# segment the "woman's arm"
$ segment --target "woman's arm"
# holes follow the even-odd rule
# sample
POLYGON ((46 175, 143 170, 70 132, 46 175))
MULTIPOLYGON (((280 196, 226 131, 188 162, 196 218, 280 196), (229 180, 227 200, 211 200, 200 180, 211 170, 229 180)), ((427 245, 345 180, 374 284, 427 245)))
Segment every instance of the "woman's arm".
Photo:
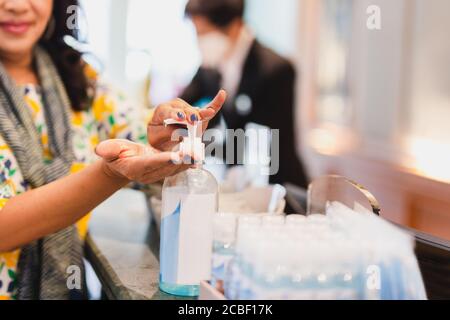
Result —
POLYGON ((128 181, 122 178, 109 176, 104 172, 102 161, 98 162, 80 172, 12 198, 0 212, 0 252, 7 252, 73 224, 118 190, 126 185, 128 181))
POLYGON ((150 183, 157 181, 183 170, 187 169, 190 165, 175 165, 172 160, 179 159, 179 155, 171 153, 162 153, 145 146, 121 140, 110 140, 99 145, 97 152, 103 159, 88 167, 82 171, 12 198, 6 204, 0 211, 0 252, 6 252, 11 251, 30 242, 74 224, 78 220, 132 180, 136 180, 150 183))
POLYGON ((171 141, 171 136, 174 128, 164 128, 163 120, 169 118, 178 119, 180 114, 189 121, 203 120, 205 130, 209 120, 213 118, 222 106, 226 98, 226 93, 222 90, 206 109, 199 111, 180 100, 161 106, 156 109, 154 118, 148 128, 149 140, 151 145, 137 144, 127 140, 108 140, 103 142, 97 147, 96 152, 103 160, 96 163, 80 172, 10 199, 0 211, 0 252, 10 251, 42 237, 60 230, 73 224, 118 190, 123 187, 131 181, 148 184, 160 181, 167 177, 182 171, 190 167, 190 163, 183 164, 180 160, 183 155, 169 152, 161 152, 151 146, 155 146, 160 149, 170 150, 158 147, 169 144, 174 145, 178 141, 171 141))

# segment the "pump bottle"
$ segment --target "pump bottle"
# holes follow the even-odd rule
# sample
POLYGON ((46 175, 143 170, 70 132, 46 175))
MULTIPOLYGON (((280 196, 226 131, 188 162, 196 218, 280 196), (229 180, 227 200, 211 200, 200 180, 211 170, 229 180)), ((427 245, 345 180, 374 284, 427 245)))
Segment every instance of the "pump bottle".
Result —
POLYGON ((163 186, 160 252, 160 290, 173 295, 193 297, 199 295, 199 286, 201 280, 210 280, 213 237, 213 218, 218 209, 218 185, 214 176, 202 167, 205 157, 205 146, 202 142, 201 123, 194 124, 167 122, 165 124, 183 124, 188 126, 188 137, 184 138, 180 146, 182 153, 192 155, 196 162, 195 167, 166 179, 163 186))

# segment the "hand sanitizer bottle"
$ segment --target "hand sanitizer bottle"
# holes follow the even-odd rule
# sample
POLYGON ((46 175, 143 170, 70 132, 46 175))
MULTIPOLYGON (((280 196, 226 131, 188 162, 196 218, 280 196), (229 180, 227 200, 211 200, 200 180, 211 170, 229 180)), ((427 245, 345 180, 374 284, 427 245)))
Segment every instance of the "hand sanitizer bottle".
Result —
POLYGON ((202 168, 205 157, 205 146, 202 142, 201 123, 193 125, 188 124, 188 137, 185 137, 180 146, 182 152, 193 156, 197 163, 195 167, 165 180, 162 195, 162 210, 160 252, 160 290, 173 295, 194 297, 199 295, 199 286, 201 280, 210 280, 211 274, 211 267, 213 236, 213 218, 218 209, 218 184, 212 174, 202 168))

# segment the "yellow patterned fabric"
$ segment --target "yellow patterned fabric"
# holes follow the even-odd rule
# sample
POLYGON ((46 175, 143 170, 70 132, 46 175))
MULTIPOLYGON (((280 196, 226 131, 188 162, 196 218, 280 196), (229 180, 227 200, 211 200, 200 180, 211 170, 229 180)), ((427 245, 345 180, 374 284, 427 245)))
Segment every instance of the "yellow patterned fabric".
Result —
MULTIPOLYGON (((92 107, 89 111, 72 112, 73 145, 76 161, 73 165, 71 171, 73 173, 83 170, 84 167, 97 159, 94 151, 99 142, 111 138, 126 139, 142 143, 146 143, 146 134, 143 117, 139 117, 136 109, 129 105, 122 94, 116 92, 106 85, 98 84, 92 107)), ((14 155, 0 134, 0 211, 12 197, 28 191, 30 187, 23 178, 14 155)), ((27 105, 40 135, 44 151, 42 161, 51 161, 52 155, 48 146, 48 132, 44 112, 42 97, 37 86, 28 85, 23 88, 27 105)), ((12 295, 17 279, 16 269, 20 253, 20 249, 10 253, 0 253, 0 300, 15 299, 12 295)), ((88 215, 76 224, 81 238, 85 238, 88 228, 89 215, 88 215)), ((92 77, 96 76, 92 70, 88 69, 88 76, 92 77)))

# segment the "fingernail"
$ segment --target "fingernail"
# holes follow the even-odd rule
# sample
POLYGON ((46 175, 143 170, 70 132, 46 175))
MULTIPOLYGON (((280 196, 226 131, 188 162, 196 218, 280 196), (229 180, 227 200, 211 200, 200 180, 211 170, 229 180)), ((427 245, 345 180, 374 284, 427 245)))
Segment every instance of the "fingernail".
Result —
POLYGON ((198 120, 198 118, 196 114, 192 114, 190 118, 192 122, 197 122, 198 120))
POLYGON ((192 164, 193 160, 192 159, 189 155, 185 155, 184 158, 184 164, 192 164))
POLYGON ((177 113, 178 118, 182 120, 186 118, 185 117, 184 113, 180 112, 177 113))

